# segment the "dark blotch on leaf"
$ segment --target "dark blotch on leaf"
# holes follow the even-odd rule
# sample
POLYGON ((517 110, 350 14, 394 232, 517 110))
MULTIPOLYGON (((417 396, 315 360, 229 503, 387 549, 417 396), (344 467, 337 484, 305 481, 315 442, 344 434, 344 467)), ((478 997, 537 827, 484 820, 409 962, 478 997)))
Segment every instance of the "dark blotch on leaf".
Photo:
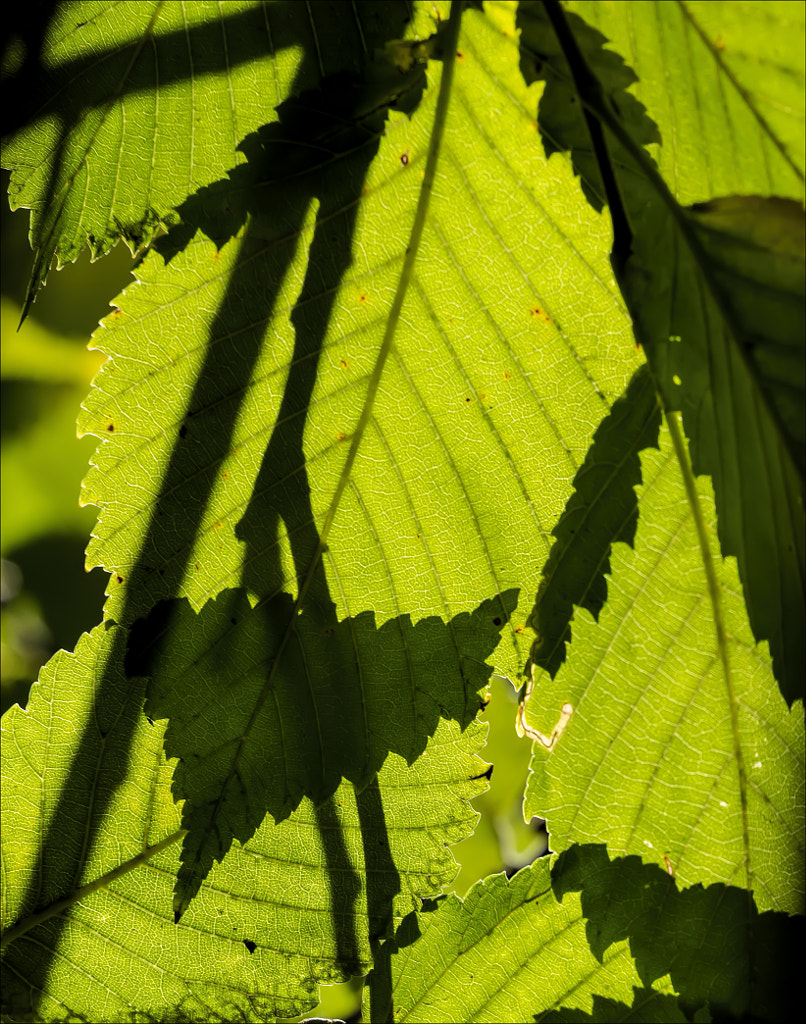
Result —
POLYGON ((256 943, 250 940, 246 939, 242 941, 250 954, 253 954, 256 948, 256 943))

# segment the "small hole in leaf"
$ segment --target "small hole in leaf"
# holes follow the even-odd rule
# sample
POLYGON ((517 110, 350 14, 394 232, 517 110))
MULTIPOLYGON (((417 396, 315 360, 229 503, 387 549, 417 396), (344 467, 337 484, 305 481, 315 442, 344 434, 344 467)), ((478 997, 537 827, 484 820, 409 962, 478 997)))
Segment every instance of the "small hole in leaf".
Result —
POLYGON ((247 949, 250 954, 253 954, 256 948, 256 943, 250 940, 246 939, 242 941, 247 949))
POLYGON ((499 617, 495 617, 493 620, 493 624, 499 627, 502 623, 502 619, 499 617))
POLYGON ((181 426, 179 432, 179 437, 183 439, 186 437, 187 433, 187 429, 186 425, 181 426))
POLYGON ((107 431, 111 433, 115 431, 115 426, 113 422, 109 422, 107 426, 107 431))

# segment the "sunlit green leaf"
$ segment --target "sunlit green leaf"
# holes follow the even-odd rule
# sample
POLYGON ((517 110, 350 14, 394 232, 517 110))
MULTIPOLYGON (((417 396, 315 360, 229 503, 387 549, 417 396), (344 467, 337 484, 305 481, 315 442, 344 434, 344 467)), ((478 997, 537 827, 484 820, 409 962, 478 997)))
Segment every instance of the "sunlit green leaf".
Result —
POLYGON ((604 189, 614 223, 612 263, 666 410, 682 410, 694 471, 713 477, 722 554, 736 555, 755 637, 769 641, 777 679, 788 702, 803 694, 806 560, 804 502, 806 483, 802 417, 806 334, 806 212, 797 201, 777 198, 725 197, 686 209, 678 205, 643 146, 651 139, 634 114, 635 98, 622 96, 624 79, 617 56, 602 47, 606 39, 557 5, 526 4, 522 8, 524 67, 528 78, 548 80, 538 116, 552 127, 547 152, 569 148, 592 202, 604 189), (580 139, 588 139, 588 151, 579 152, 580 139))
POLYGON ((180 828, 180 814, 170 794, 172 769, 162 753, 163 730, 142 716, 143 680, 128 680, 119 666, 124 630, 99 628, 79 642, 75 654, 59 653, 44 670, 25 711, 13 707, 2 725, 3 905, 4 940, 14 939, 3 959, 5 1009, 15 1014, 35 1008, 44 1020, 79 1014, 95 1020, 125 1020, 136 1010, 159 1019, 178 1007, 191 1019, 263 1020, 268 1015, 291 1016, 315 1005, 316 982, 338 980, 368 970, 371 944, 452 879, 457 866, 446 846, 468 835, 476 817, 467 801, 485 787, 484 764, 476 755, 486 728, 474 722, 462 735, 454 724, 441 723, 423 755, 411 766, 392 754, 372 783, 360 793, 347 783, 317 809, 307 801, 278 827, 269 818, 246 846, 233 848, 224 862, 213 869, 179 926, 174 924, 171 898, 180 846, 173 844, 101 888, 89 891, 105 874, 142 855, 180 828))

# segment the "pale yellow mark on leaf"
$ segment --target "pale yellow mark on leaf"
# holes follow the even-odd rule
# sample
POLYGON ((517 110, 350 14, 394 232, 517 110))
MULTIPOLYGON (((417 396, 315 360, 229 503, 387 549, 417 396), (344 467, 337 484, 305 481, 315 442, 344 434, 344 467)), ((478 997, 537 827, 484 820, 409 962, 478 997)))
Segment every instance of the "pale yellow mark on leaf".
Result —
POLYGON ((519 705, 516 718, 516 731, 520 737, 526 736, 532 740, 538 742, 550 752, 554 749, 562 736, 572 716, 574 709, 572 704, 567 702, 563 706, 559 718, 549 737, 528 724, 525 717, 525 710, 530 694, 528 689, 525 698, 519 705))

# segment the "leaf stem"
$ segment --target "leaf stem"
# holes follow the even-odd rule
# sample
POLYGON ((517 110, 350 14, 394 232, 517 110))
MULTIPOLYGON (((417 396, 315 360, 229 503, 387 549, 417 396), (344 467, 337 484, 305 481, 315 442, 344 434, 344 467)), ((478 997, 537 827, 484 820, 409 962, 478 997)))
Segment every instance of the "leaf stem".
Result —
POLYGON ((717 639, 717 643, 727 691, 735 758, 739 784, 746 879, 746 889, 752 891, 752 877, 750 851, 749 818, 747 803, 747 781, 738 718, 738 702, 733 680, 728 652, 727 634, 722 613, 720 589, 690 460, 680 421, 680 413, 666 411, 665 415, 676 456, 681 469, 688 500, 694 518, 711 604, 717 639))
POLYGON ((98 878, 94 881, 76 889, 67 896, 51 904, 41 911, 31 914, 4 932, 0 938, 0 948, 19 938, 32 928, 55 916, 94 892, 104 888, 117 879, 129 873, 141 865, 146 863, 155 855, 181 839, 187 834, 187 830, 180 829, 153 846, 147 847, 139 854, 98 878))
POLYGON ((390 352, 413 271, 427 217, 449 105, 463 5, 462 0, 453 0, 445 34, 443 66, 425 170, 416 212, 397 288, 387 320, 385 332, 368 386, 367 397, 351 441, 350 448, 335 491, 321 527, 319 544, 314 554, 310 568, 300 586, 297 602, 297 609, 301 606, 322 555, 327 549, 327 538, 348 482, 366 428, 371 418, 375 399, 386 361, 390 352))

